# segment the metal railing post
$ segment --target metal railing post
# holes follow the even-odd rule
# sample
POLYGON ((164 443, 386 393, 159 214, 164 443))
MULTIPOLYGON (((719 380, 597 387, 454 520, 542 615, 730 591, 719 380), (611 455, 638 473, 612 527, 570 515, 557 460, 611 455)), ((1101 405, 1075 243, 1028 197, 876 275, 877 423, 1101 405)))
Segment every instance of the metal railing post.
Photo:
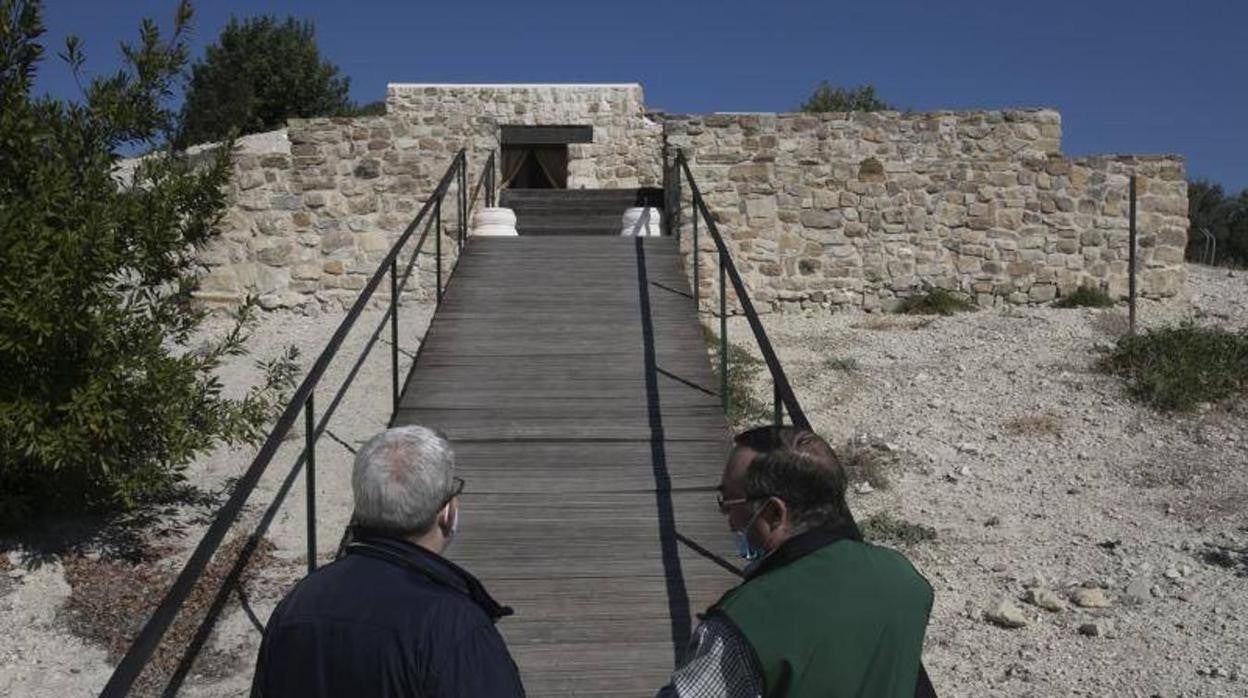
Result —
POLYGON ((442 199, 438 198, 435 204, 435 273, 436 305, 439 306, 442 300, 442 224, 441 207, 442 199))
POLYGON ((1136 304, 1137 298, 1137 238, 1136 215, 1137 208, 1136 185, 1136 176, 1132 174, 1129 181, 1129 334, 1134 335, 1136 331, 1137 308, 1136 304))
POLYGON ((673 173, 669 163, 669 146, 665 142, 661 147, 661 170, 664 214, 662 223, 665 234, 670 236, 671 232, 671 226, 670 213, 672 197, 671 178, 673 173))
POLYGON ((720 296, 719 303, 720 325, 719 339, 721 398, 725 415, 730 413, 730 403, 728 391, 728 349, 726 299, 726 263, 724 251, 719 252, 719 280, 720 296))
POLYGON ((397 257, 391 261, 390 277, 391 299, 390 317, 391 333, 392 394, 392 414, 397 413, 400 398, 399 379, 398 307, 399 303, 397 257))
POLYGON ((674 229, 675 233, 675 237, 680 240, 683 215, 682 210, 681 181, 681 173, 676 163, 673 163, 673 169, 674 185, 672 213, 669 217, 672 221, 671 225, 674 229))
POLYGON ((468 207, 467 176, 467 170, 466 153, 461 157, 460 166, 459 189, 459 204, 460 208, 459 225, 459 250, 461 253, 466 240, 468 207))
POLYGON ((699 212, 696 205, 696 200, 691 196, 692 239, 693 249, 693 291, 695 303, 695 312, 700 312, 700 280, 699 257, 699 212))
POLYGON ((305 404, 305 470, 307 529, 306 533, 307 545, 307 568, 309 573, 315 572, 317 565, 316 520, 315 471, 315 441, 316 435, 314 413, 314 392, 309 394, 305 404))
POLYGON ((497 162, 496 151, 491 150, 488 166, 488 176, 486 182, 488 206, 492 207, 496 206, 496 188, 495 169, 497 162))

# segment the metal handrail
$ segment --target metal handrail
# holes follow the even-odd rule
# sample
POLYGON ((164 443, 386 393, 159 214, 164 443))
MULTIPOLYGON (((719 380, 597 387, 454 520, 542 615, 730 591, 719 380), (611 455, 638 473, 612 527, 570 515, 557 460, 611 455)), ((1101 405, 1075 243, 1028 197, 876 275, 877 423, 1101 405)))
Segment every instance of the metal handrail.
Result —
MULTIPOLYGON (((726 414, 729 410, 727 383, 728 368, 726 288, 730 280, 773 381, 774 414, 773 423, 778 426, 783 424, 782 408, 787 409, 792 425, 810 431, 812 427, 794 393, 757 313, 715 221, 697 185, 682 149, 676 148, 674 161, 670 173, 667 169, 667 153, 664 154, 664 182, 669 204, 679 216, 680 204, 680 180, 682 172, 689 185, 692 207, 694 298, 695 304, 700 310, 698 256, 699 252, 698 227, 699 216, 703 219, 718 252, 720 330, 719 334, 721 397, 726 414)), ((936 698, 936 693, 925 666, 920 662, 915 692, 916 698, 936 698)), ((853 538, 862 539, 861 530, 851 514, 848 523, 853 538)), ((1131 183, 1132 195, 1132 230, 1134 230, 1134 176, 1131 183)), ((673 230, 678 237, 680 229, 678 223, 673 230)))
MULTIPOLYGON (((457 194, 459 213, 459 242, 461 251, 466 239, 466 221, 469 211, 466 150, 459 150, 433 192, 385 256, 287 404, 250 465, 240 478, 175 580, 127 650, 102 691, 101 698, 113 698, 127 695, 190 595, 277 452, 280 445, 302 411, 305 419, 305 445, 286 479, 290 484, 300 468, 306 467, 308 508, 307 533, 309 572, 316 569, 315 510, 315 446, 346 391, 388 321, 391 327, 393 409, 398 409, 398 304, 431 228, 436 229, 436 295, 439 305, 442 298, 441 207, 453 181, 459 185, 457 194), (314 394, 328 367, 387 273, 391 276, 389 306, 358 359, 318 423, 315 417, 314 394), (400 253, 423 222, 425 226, 401 276, 398 272, 400 253)), ((258 536, 262 534, 290 487, 282 487, 262 522, 258 536)), ((255 545, 248 545, 227 581, 234 577, 255 545)), ((227 589, 218 589, 218 600, 227 589)), ((171 685, 180 679, 175 673, 171 685)))
POLYGON ((692 208, 694 296, 695 302, 700 308, 699 287, 699 262, 698 219, 702 219, 716 247, 719 273, 719 330, 720 390, 725 412, 729 410, 727 341, 727 284, 731 283, 772 379, 774 422, 778 425, 783 422, 782 408, 787 411, 792 424, 800 428, 810 429, 810 423, 794 393, 731 256, 724 240, 690 169, 683 150, 677 147, 671 174, 664 178, 674 195, 669 197, 679 210, 679 195, 682 173, 689 186, 692 208))

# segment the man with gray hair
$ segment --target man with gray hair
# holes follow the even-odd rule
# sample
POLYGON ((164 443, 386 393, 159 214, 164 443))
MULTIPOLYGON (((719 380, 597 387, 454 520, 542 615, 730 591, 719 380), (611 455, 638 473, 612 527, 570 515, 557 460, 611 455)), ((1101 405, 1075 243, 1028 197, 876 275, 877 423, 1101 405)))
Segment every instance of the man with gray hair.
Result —
POLYGON ((251 694, 255 697, 408 696, 436 697, 469 696, 507 697, 524 695, 518 671, 493 623, 512 612, 494 601, 474 577, 442 556, 457 530, 462 480, 454 475, 454 457, 449 443, 440 433, 417 425, 389 429, 368 441, 356 455, 352 479, 354 499, 353 538, 342 558, 304 578, 278 605, 269 620, 259 653, 251 694))

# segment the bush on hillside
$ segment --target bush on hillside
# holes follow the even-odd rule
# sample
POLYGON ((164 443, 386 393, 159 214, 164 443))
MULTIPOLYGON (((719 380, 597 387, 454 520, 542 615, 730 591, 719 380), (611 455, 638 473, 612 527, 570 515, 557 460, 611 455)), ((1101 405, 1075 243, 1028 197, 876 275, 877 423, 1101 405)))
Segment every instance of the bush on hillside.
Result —
MULTIPOLYGON (((754 385, 765 370, 765 364, 743 347, 730 341, 727 352, 727 365, 728 421, 736 428, 771 422, 774 417, 772 407, 755 396, 754 385)), ((710 355, 714 383, 711 390, 721 391, 722 379, 718 335, 704 327, 704 335, 710 355)))
POLYGON ((893 110, 891 106, 876 95, 874 86, 868 84, 849 88, 835 87, 825 80, 820 83, 799 107, 800 111, 809 113, 832 112, 876 111, 893 110))
MULTIPOLYGON (((194 168, 167 146, 177 119, 164 105, 185 62, 189 4, 179 4, 172 38, 165 39, 152 21, 144 21, 137 43, 122 46, 126 65, 116 73, 88 81, 81 102, 33 96, 36 68, 43 55, 41 7, 30 0, 0 0, 0 214, 0 415, 0 527, 43 512, 125 508, 164 491, 179 479, 181 469, 197 454, 223 441, 234 442, 257 438, 280 391, 293 380, 293 354, 267 364, 263 383, 240 399, 226 399, 214 372, 226 356, 243 354, 249 306, 226 337, 189 352, 187 344, 203 316, 188 302, 199 270, 196 253, 213 237, 225 206, 224 188, 230 171, 230 148, 219 148, 207 163, 194 168), (139 148, 153 151, 135 169, 132 186, 119 186, 114 171, 120 152, 139 148)), ((76 38, 69 38, 63 55, 77 75, 84 62, 76 38)))
POLYGON ((1088 286, 1082 286, 1070 293, 1057 299, 1052 305, 1057 308, 1079 308, 1083 307, 1102 308, 1115 306, 1115 302, 1104 289, 1088 286))
POLYGON ((1195 180, 1188 184, 1189 214, 1189 233, 1185 256, 1188 261, 1206 263, 1211 262, 1216 265, 1241 267, 1248 266, 1248 188, 1236 194, 1227 194, 1221 186, 1204 180, 1195 180), (1204 234, 1206 230, 1213 236, 1216 244, 1211 248, 1207 247, 1208 241, 1204 234), (1208 259, 1207 251, 1213 252, 1213 260, 1208 259))
POLYGON ((221 140, 233 132, 246 134, 282 128, 289 118, 384 113, 384 104, 374 103, 357 108, 348 98, 350 78, 339 75, 339 67, 322 58, 316 42, 312 23, 287 17, 283 22, 272 16, 259 16, 241 20, 232 17, 214 42, 207 47, 203 58, 194 64, 182 111, 183 129, 178 138, 180 146, 221 140))
POLYGON ((1120 339, 1114 349, 1100 360, 1099 367, 1104 371, 1122 378, 1126 382, 1129 395, 1161 411, 1188 411, 1200 404, 1222 400, 1243 394, 1248 387, 1248 331, 1238 333, 1219 328, 1201 327, 1189 323, 1178 326, 1154 329, 1138 335, 1127 335, 1120 339))
POLYGON ((933 288, 903 298, 895 310, 897 313, 913 315, 934 315, 949 316, 961 312, 971 311, 976 308, 970 301, 950 291, 940 288, 933 288))

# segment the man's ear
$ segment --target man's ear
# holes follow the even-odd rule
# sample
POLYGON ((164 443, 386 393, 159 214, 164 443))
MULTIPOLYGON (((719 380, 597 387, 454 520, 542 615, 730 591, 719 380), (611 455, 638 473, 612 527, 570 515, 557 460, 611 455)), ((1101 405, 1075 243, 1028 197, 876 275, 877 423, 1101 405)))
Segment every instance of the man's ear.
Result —
POLYGON ((453 507, 458 507, 457 498, 452 498, 439 512, 436 518, 436 523, 445 536, 449 535, 454 515, 453 507))
POLYGON ((767 499, 765 503, 765 510, 761 516, 766 522, 769 528, 773 530, 779 530, 789 523, 789 515, 787 504, 780 498, 773 496, 767 499))

